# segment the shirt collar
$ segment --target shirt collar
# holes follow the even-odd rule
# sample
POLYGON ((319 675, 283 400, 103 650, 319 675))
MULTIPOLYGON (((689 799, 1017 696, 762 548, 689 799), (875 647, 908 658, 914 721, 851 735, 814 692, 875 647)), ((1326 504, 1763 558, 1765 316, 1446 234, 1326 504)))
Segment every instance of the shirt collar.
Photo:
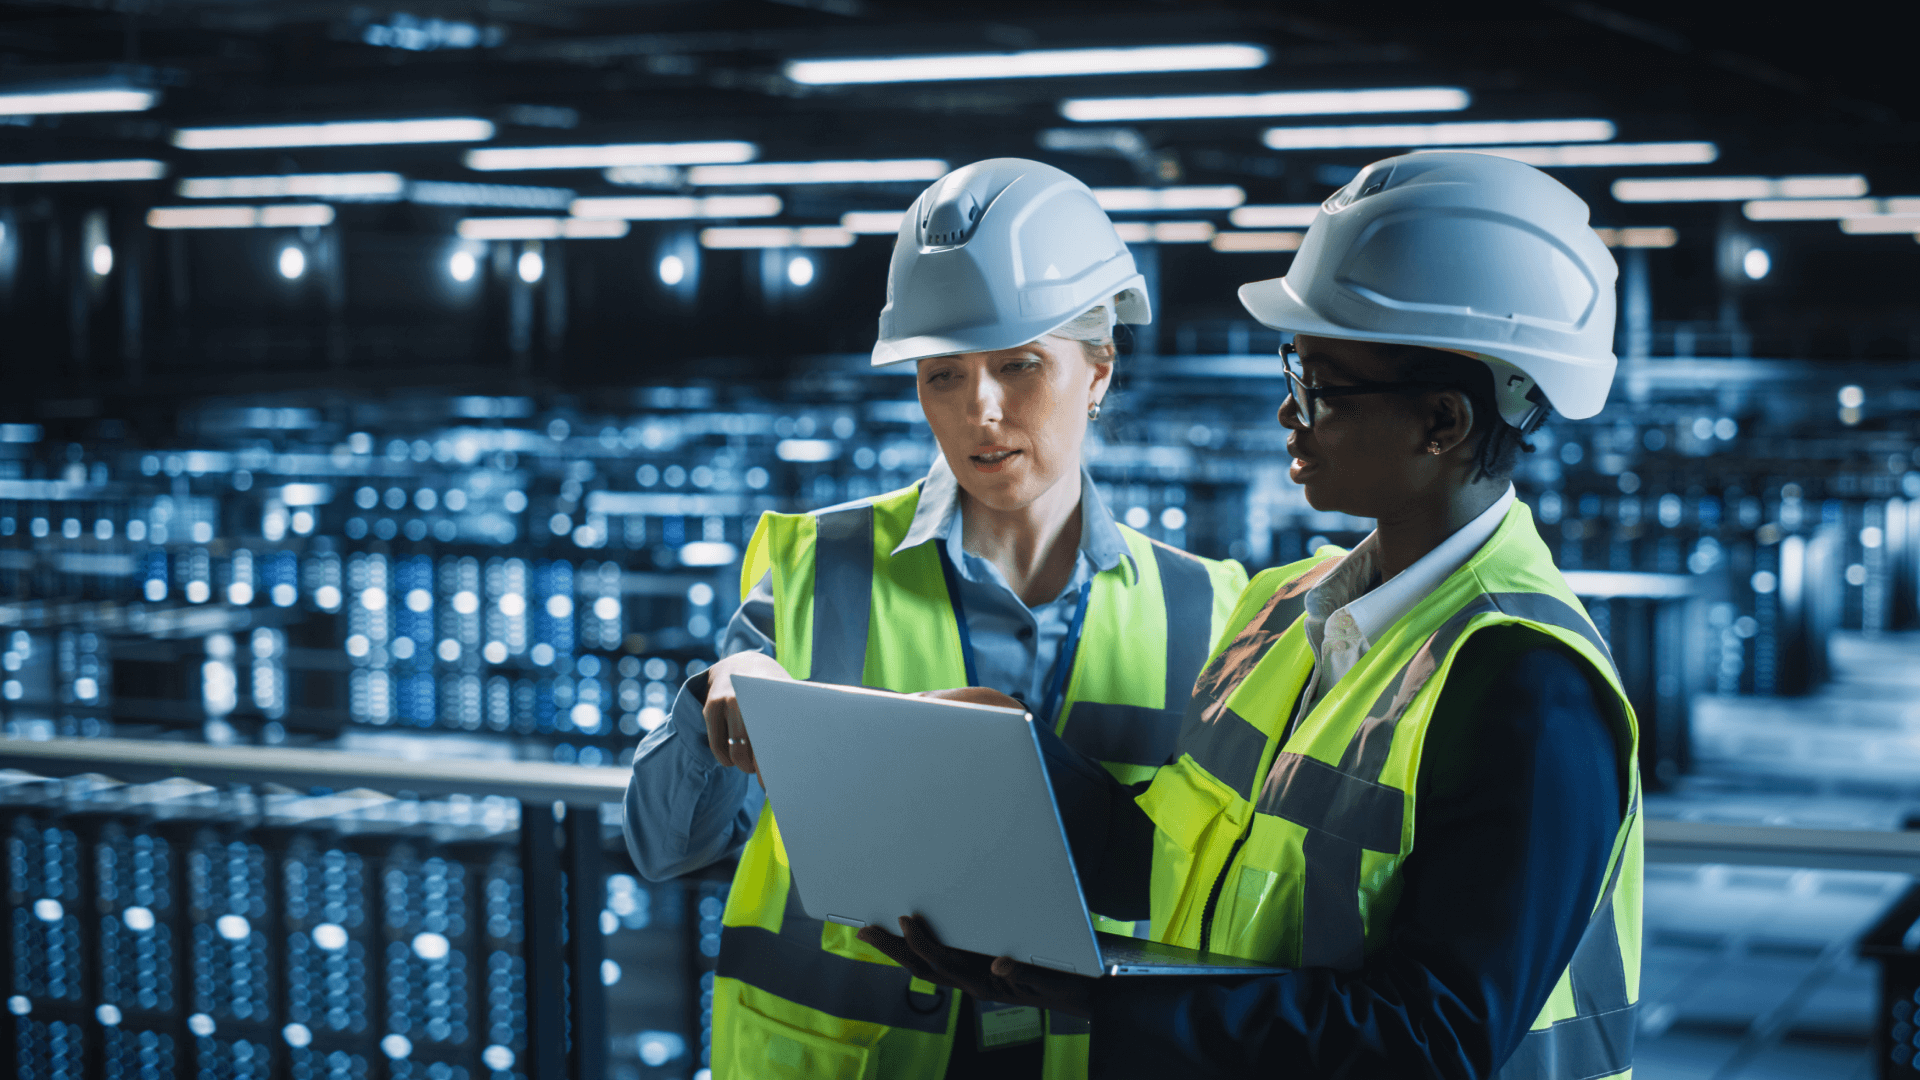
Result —
MULTIPOLYGON (((944 456, 936 452, 932 465, 924 481, 914 516, 906 535, 891 553, 895 555, 933 539, 948 539, 960 517, 960 486, 944 456)), ((1081 472, 1081 516, 1082 526, 1079 548, 1099 571, 1111 570, 1125 557, 1131 565, 1131 553, 1117 524, 1105 506, 1089 473, 1083 465, 1081 472)))
POLYGON ((1364 642, 1373 642, 1470 559, 1494 535, 1516 498, 1511 485, 1490 507, 1393 578, 1369 590, 1366 586, 1375 575, 1376 534, 1370 534, 1348 554, 1332 574, 1308 593, 1310 631, 1334 612, 1344 608, 1364 642))

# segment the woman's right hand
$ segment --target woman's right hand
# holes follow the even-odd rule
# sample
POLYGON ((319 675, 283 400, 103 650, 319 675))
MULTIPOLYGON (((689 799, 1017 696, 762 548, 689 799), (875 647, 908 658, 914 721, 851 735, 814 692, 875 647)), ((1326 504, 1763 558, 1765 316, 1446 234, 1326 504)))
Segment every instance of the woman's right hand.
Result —
POLYGON ((731 680, 735 675, 791 680, 791 675, 772 657, 759 651, 740 652, 720 660, 709 669, 709 686, 703 712, 710 748, 718 762, 752 775, 757 770, 744 721, 731 680))

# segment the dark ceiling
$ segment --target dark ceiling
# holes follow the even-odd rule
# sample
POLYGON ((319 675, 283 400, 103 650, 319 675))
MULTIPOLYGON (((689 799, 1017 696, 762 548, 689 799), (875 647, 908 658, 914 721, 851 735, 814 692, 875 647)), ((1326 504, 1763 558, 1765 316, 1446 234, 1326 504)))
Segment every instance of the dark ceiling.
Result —
MULTIPOLYGON (((1875 195, 1920 195, 1920 127, 1908 40, 1868 29, 1865 14, 1827 20, 1718 5, 1531 3, 982 2, 910 3, 893 0, 722 0, 340 3, 264 0, 105 0, 0 4, 0 86, 109 76, 152 85, 164 95, 151 112, 0 120, 0 163, 139 156, 169 161, 166 182, 0 187, 0 207, 15 215, 23 241, 43 226, 54 251, 88 207, 107 206, 122 224, 176 198, 172 185, 186 176, 390 170, 421 179, 564 185, 583 195, 632 193, 587 170, 475 174, 456 145, 189 153, 169 144, 175 127, 440 115, 482 116, 500 125, 492 146, 727 139, 756 141, 762 159, 1045 157, 1096 185, 1239 183, 1252 203, 1311 203, 1384 149, 1275 153, 1260 146, 1264 119, 1135 123, 1144 153, 1063 153, 1040 149, 1061 97, 1442 85, 1471 90, 1470 111, 1408 120, 1600 117, 1616 122, 1621 142, 1712 139, 1722 155, 1712 166, 1557 171, 1592 207, 1596 225, 1673 225, 1681 245, 1653 256, 1656 318, 1810 328, 1792 348, 1861 355, 1859 326, 1908 350, 1920 324, 1913 297, 1920 250, 1910 236, 1844 237, 1830 222, 1751 226, 1718 204, 1617 205, 1607 188, 1620 175, 1865 174, 1875 195), (799 86, 781 73, 792 58, 1202 42, 1254 42, 1270 48, 1273 62, 1255 71, 834 87, 799 86), (1764 234, 1780 272, 1732 299, 1714 268, 1718 239, 1731 227, 1764 234)), ((246 270, 250 236, 199 237, 151 252, 139 336, 72 311, 73 260, 19 258, 5 301, 15 320, 55 310, 43 333, 26 335, 35 364, 85 354, 80 373, 199 369, 226 356, 332 355, 335 366, 418 359, 421 378, 455 369, 488 333, 485 310, 455 327, 412 312, 407 273, 434 260, 454 215, 414 206, 342 207, 348 294, 271 300, 246 270), (100 341, 117 334, 137 364, 100 341), (362 344, 322 344, 328 332, 362 344)), ((871 237, 836 254, 809 304, 741 313, 749 260, 710 259, 718 285, 691 310, 652 310, 627 280, 649 272, 654 233, 639 227, 626 241, 569 243, 571 315, 554 369, 629 379, 638 365, 664 371, 699 356, 863 351, 879 301, 887 244, 871 237), (632 359, 636 337, 655 359, 632 359)), ((1163 350, 1180 325, 1238 318, 1231 291, 1239 281, 1285 272, 1287 255, 1239 256, 1165 246, 1163 350)), ((920 183, 788 189, 782 224, 832 223, 846 210, 904 208, 920 183)))

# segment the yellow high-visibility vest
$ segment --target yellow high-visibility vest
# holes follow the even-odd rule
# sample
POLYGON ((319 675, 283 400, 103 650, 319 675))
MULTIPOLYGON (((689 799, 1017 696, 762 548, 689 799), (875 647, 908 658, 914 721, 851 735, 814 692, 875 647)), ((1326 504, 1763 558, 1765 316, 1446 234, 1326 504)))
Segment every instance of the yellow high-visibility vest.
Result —
POLYGON ((1235 608, 1227 638, 1208 662, 1183 722, 1177 761, 1160 771, 1139 801, 1156 824, 1151 893, 1155 939, 1288 966, 1357 970, 1385 942, 1402 887, 1402 867, 1414 848, 1416 781, 1429 721, 1449 677, 1473 679, 1482 673, 1454 670, 1455 657, 1476 632, 1502 624, 1527 626, 1564 645, 1596 673, 1626 779, 1626 810, 1586 932, 1527 1036, 1499 1075, 1509 1080, 1630 1076, 1641 939, 1642 841, 1636 722, 1604 642, 1554 564, 1525 504, 1515 502, 1490 540, 1432 593, 1386 630, 1357 664, 1287 731, 1314 663, 1303 619, 1306 593, 1337 566, 1339 549, 1258 575, 1235 608))
MULTIPOLYGON (((808 918, 794 890, 772 806, 767 806, 743 851, 724 913, 721 952, 714 982, 712 1066, 716 1080, 795 1078, 939 1080, 947 1065, 957 1019, 958 995, 916 979, 855 937, 855 929, 808 918)), ((935 540, 892 554, 911 526, 919 498, 918 485, 851 506, 801 515, 766 514, 749 545, 742 573, 743 596, 771 569, 777 659, 794 678, 911 692, 967 685, 960 639, 935 540)), ((1189 691, 1247 578, 1240 564, 1193 557, 1121 526, 1132 558, 1096 575, 1056 728, 1063 742, 1100 761, 1123 783, 1142 781, 1172 755, 1189 691)), ((1087 1021, 1049 1013, 1044 1023, 1048 1080, 1085 1077, 1088 1048, 1087 1021)), ((1130 933, 1133 925, 1099 920, 1103 929, 1130 933)))

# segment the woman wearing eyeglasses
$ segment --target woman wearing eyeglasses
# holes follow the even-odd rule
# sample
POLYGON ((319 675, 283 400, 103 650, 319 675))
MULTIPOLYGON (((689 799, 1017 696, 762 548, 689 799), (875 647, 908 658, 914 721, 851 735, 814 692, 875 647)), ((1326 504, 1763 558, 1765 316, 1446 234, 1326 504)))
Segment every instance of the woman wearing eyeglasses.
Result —
POLYGON ((1553 410, 1578 419, 1599 412, 1611 381, 1615 267, 1576 196, 1537 169, 1492 156, 1435 152, 1375 162, 1321 208, 1287 278, 1244 286, 1241 300, 1262 323, 1294 334, 1284 406, 1292 475, 1313 507, 1377 519, 1376 530, 1348 553, 1332 548, 1254 577, 1194 690, 1175 757, 1138 800, 1054 748, 1058 775, 1110 809, 1104 836, 1074 836, 1078 861, 1101 869, 1088 898, 1106 912, 1149 911, 1157 940, 1289 966, 1289 974, 1255 979, 1085 979, 945 949, 925 923, 902 920, 907 939, 865 932, 922 977, 1091 1017, 1094 1076, 1612 1077, 1629 1072, 1639 974, 1641 847, 1635 723, 1605 645, 1563 579, 1508 479, 1525 438, 1553 410))

